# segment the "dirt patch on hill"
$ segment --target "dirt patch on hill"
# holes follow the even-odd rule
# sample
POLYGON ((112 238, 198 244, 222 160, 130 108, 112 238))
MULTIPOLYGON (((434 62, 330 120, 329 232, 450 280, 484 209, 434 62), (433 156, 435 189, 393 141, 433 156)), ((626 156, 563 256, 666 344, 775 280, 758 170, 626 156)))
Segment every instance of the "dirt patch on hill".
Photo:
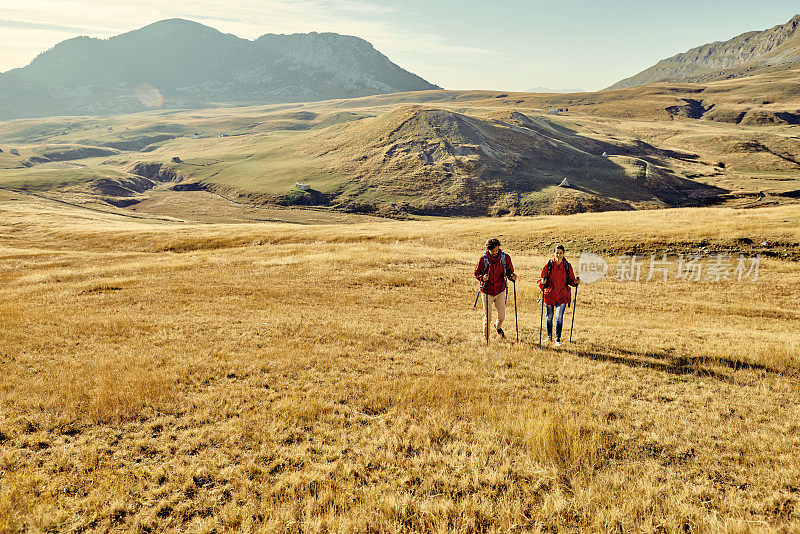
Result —
POLYGON ((66 193, 76 193, 95 200, 117 207, 128 207, 148 198, 146 193, 162 183, 169 182, 178 182, 187 178, 181 171, 166 164, 153 162, 139 162, 130 167, 127 174, 116 176, 106 176, 82 184, 62 189, 66 193))
POLYGON ((683 104, 669 106, 664 109, 673 117, 680 117, 692 119, 702 119, 733 124, 752 125, 795 125, 800 124, 800 111, 777 110, 759 107, 724 104, 712 104, 705 106, 701 100, 682 98, 683 104))
POLYGON ((577 191, 571 191, 558 195, 555 199, 544 212, 548 214, 562 215, 589 212, 616 211, 629 211, 634 209, 631 205, 623 202, 577 191))
POLYGON ((135 213, 174 217, 184 220, 212 223, 243 222, 281 222, 297 224, 339 224, 377 222, 382 220, 374 217, 344 213, 328 209, 311 209, 270 205, 264 206, 235 202, 213 192, 181 188, 180 186, 189 184, 177 184, 170 190, 157 189, 148 193, 148 198, 128 208, 135 213))
POLYGON ((179 136, 168 134, 161 134, 157 135, 132 137, 127 139, 122 139, 118 141, 103 141, 99 142, 93 141, 83 141, 82 144, 93 144, 122 151, 143 151, 145 148, 155 144, 174 139, 179 136))
POLYGON ((157 183, 144 177, 133 176, 114 179, 108 178, 104 178, 90 182, 86 186, 87 189, 98 194, 115 197, 134 197, 154 187, 157 183))
POLYGON ((670 106, 664 109, 671 115, 676 116, 680 116, 693 119, 698 119, 703 117, 703 116, 709 108, 704 107, 701 101, 693 99, 683 98, 682 100, 685 104, 670 106))
POLYGON ((62 147, 57 147, 49 148, 42 152, 42 156, 52 161, 65 161, 88 158, 109 156, 118 154, 120 150, 109 148, 103 148, 95 146, 66 146, 62 147))
POLYGON ((745 113, 739 124, 750 125, 773 125, 777 124, 792 125, 800 124, 800 112, 795 113, 784 111, 775 111, 763 109, 750 109, 745 113))
POLYGON ((132 174, 149 179, 155 182, 175 182, 190 179, 189 175, 173 166, 164 163, 152 162, 137 162, 127 170, 132 174))

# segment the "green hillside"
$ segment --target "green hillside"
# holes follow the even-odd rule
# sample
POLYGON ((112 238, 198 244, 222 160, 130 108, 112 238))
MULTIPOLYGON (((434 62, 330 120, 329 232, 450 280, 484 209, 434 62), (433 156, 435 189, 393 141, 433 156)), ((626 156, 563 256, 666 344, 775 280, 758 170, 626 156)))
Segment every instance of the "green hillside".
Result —
MULTIPOLYGON (((207 108, 200 110, 158 110, 106 117, 61 117, 0 121, 0 181, 9 187, 70 192, 77 203, 91 197, 119 207, 148 198, 147 187, 179 191, 208 191, 241 203, 319 206, 353 212, 395 216, 539 214, 687 206, 717 203, 780 203, 793 201, 800 186, 800 154, 793 125, 757 122, 739 124, 671 115, 663 110, 678 96, 702 89, 706 99, 717 99, 717 106, 752 106, 757 93, 769 87, 777 108, 793 105, 783 73, 771 82, 763 77, 701 85, 682 84, 671 97, 659 85, 582 95, 544 95, 482 91, 428 91, 299 104, 207 108), (556 113, 549 107, 555 102, 573 102, 556 113), (312 189, 305 193, 294 186, 299 181, 312 189), (9 154, 12 146, 20 155, 9 154)), ((747 113, 762 113, 754 107, 747 113)))

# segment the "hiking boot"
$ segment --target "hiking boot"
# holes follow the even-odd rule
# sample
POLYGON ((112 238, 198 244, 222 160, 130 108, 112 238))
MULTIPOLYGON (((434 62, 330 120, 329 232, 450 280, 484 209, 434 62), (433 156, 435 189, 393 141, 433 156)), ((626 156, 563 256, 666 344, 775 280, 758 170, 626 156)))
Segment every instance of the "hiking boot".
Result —
POLYGON ((497 327, 496 330, 498 334, 501 338, 504 338, 505 336, 503 329, 499 327, 497 327))

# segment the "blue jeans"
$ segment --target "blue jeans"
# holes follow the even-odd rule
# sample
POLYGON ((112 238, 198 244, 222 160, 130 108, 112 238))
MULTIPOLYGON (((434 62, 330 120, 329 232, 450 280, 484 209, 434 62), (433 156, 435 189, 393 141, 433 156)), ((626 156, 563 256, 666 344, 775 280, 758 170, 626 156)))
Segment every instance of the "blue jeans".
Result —
POLYGON ((567 304, 563 303, 555 306, 551 305, 546 305, 546 319, 548 339, 552 339, 553 314, 555 308, 556 316, 556 335, 555 340, 560 342, 561 332, 562 334, 563 317, 567 304))

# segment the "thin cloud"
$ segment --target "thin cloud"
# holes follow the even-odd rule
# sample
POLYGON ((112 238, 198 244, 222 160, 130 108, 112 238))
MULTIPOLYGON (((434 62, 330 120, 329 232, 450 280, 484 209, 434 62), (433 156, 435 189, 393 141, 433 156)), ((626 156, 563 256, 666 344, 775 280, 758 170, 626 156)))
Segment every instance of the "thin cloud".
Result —
MULTIPOLYGON (((16 29, 27 29, 36 30, 55 31, 65 33, 71 33, 82 32, 87 29, 83 26, 75 26, 59 24, 38 22, 23 20, 12 20, 0 19, 0 27, 16 29)), ((3 46, 4 48, 8 45, 4 42, 3 46)))

